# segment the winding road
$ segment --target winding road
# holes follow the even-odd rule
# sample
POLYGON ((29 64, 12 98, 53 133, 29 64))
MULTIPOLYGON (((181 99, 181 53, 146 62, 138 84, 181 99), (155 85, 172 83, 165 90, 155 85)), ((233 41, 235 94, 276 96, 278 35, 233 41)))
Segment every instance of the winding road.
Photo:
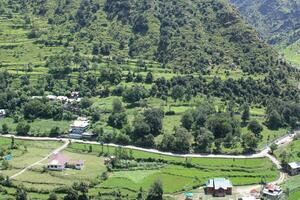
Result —
MULTIPOLYGON (((278 170, 282 170, 281 169, 280 161, 272 155, 269 154, 270 148, 270 144, 260 151, 256 153, 243 155, 235 155, 213 154, 176 154, 168 152, 164 152, 154 149, 149 149, 132 146, 125 146, 113 144, 104 144, 113 147, 121 147, 129 149, 136 150, 163 155, 188 158, 231 158, 242 159, 259 158, 266 157, 270 159, 274 164, 278 170)), ((25 168, 21 171, 17 173, 9 178, 15 178, 34 166, 37 165, 46 160, 53 155, 58 153, 63 150, 68 146, 70 142, 75 143, 91 144, 95 144, 99 145, 99 142, 79 140, 72 140, 64 138, 37 137, 30 137, 10 135, 1 135, 0 137, 10 138, 13 137, 16 139, 36 141, 63 141, 64 143, 63 145, 49 154, 49 155, 25 168)), ((293 141, 295 134, 289 134, 276 140, 274 143, 280 147, 288 144, 293 141)), ((276 184, 281 184, 285 180, 286 174, 280 171, 280 178, 272 183, 276 184)))

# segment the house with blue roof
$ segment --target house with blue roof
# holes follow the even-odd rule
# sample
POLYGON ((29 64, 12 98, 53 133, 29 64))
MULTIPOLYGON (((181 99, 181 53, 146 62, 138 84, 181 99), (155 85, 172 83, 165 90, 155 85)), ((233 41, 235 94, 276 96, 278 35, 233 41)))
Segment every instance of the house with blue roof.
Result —
POLYGON ((205 185, 205 193, 208 195, 212 195, 216 197, 224 197, 227 195, 232 195, 232 192, 233 186, 230 180, 229 179, 221 178, 215 178, 207 181, 205 185))

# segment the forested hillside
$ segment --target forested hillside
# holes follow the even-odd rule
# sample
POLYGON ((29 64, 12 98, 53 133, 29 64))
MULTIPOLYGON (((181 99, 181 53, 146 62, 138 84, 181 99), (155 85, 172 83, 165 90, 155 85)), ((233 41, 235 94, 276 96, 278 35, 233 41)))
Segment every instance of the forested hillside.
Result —
POLYGON ((6 109, 8 114, 6 119, 1 121, 3 132, 11 132, 22 135, 58 136, 67 134, 69 124, 79 116, 87 116, 93 122, 89 130, 96 134, 99 141, 135 145, 179 152, 212 152, 234 152, 251 151, 284 134, 287 127, 294 126, 300 117, 297 111, 300 105, 293 103, 299 99, 297 85, 298 71, 290 66, 269 46, 259 39, 257 32, 245 23, 234 8, 223 0, 168 0, 162 1, 106 0, 3 0, 0 5, 0 58, 1 64, 0 85, 0 108, 6 109), (72 97, 74 91, 79 95, 80 101, 71 103, 60 100, 52 100, 46 97, 51 95, 72 97))
POLYGON ((250 0, 229 0, 236 5, 242 14, 260 33, 272 44, 278 44, 283 43, 290 44, 296 42, 300 37, 300 0, 250 0))
POLYGON ((247 21, 260 32, 263 38, 267 40, 270 44, 279 46, 285 49, 284 52, 287 58, 294 63, 299 64, 300 51, 300 49, 296 47, 295 43, 299 43, 300 35, 300 0, 235 0, 228 0, 236 6, 247 21))
MULTIPOLYGON (((68 51, 89 57, 93 55, 102 56, 111 56, 121 58, 138 58, 157 61, 163 64, 168 64, 174 68, 185 72, 194 71, 206 71, 216 65, 237 65, 245 71, 254 71, 265 72, 276 65, 277 56, 275 52, 258 39, 256 32, 245 24, 236 11, 232 7, 221 1, 209 1, 205 0, 189 1, 139 1, 127 0, 123 1, 115 0, 78 0, 70 1, 42 0, 36 1, 26 0, 4 0, 0 5, 2 18, 7 19, 5 26, 13 26, 16 32, 26 33, 30 41, 18 37, 6 38, 7 33, 5 28, 2 32, 1 62, 5 65, 14 60, 21 63, 29 53, 33 53, 34 49, 43 47, 48 50, 55 48, 50 54, 55 54, 60 48, 68 51), (11 52, 23 46, 24 51, 20 49, 17 56, 11 52), (8 40, 17 42, 8 46, 8 40), (12 20, 14 24, 6 24, 12 20)), ((35 55, 30 56, 31 61, 36 57, 44 62, 47 56, 41 52, 37 50, 35 55)))

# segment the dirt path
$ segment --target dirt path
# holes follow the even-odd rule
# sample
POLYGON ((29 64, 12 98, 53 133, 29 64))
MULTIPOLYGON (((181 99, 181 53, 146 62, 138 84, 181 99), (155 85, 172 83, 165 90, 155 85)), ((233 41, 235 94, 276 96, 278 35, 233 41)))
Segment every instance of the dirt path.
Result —
POLYGON ((10 179, 13 179, 22 174, 31 168, 42 163, 44 161, 48 159, 52 156, 58 153, 66 148, 69 144, 69 140, 64 140, 64 144, 46 156, 42 159, 26 167, 19 172, 11 176, 10 175, 10 179))

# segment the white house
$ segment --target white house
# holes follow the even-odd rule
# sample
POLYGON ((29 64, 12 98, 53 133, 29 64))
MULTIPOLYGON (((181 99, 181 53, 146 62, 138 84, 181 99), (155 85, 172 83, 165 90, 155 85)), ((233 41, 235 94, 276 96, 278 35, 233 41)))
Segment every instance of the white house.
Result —
POLYGON ((59 153, 54 156, 47 165, 47 169, 53 171, 62 171, 66 169, 67 168, 71 169, 82 170, 84 167, 84 161, 80 160, 71 160, 67 157, 62 154, 59 153))
POLYGON ((283 192, 280 186, 279 185, 271 184, 267 184, 263 189, 261 193, 261 195, 265 200, 265 198, 271 200, 277 200, 281 199, 281 198, 283 194, 283 192))
POLYGON ((86 131, 89 127, 90 124, 88 119, 84 117, 80 117, 72 123, 70 126, 69 134, 70 138, 74 138, 77 139, 81 138, 86 131))

